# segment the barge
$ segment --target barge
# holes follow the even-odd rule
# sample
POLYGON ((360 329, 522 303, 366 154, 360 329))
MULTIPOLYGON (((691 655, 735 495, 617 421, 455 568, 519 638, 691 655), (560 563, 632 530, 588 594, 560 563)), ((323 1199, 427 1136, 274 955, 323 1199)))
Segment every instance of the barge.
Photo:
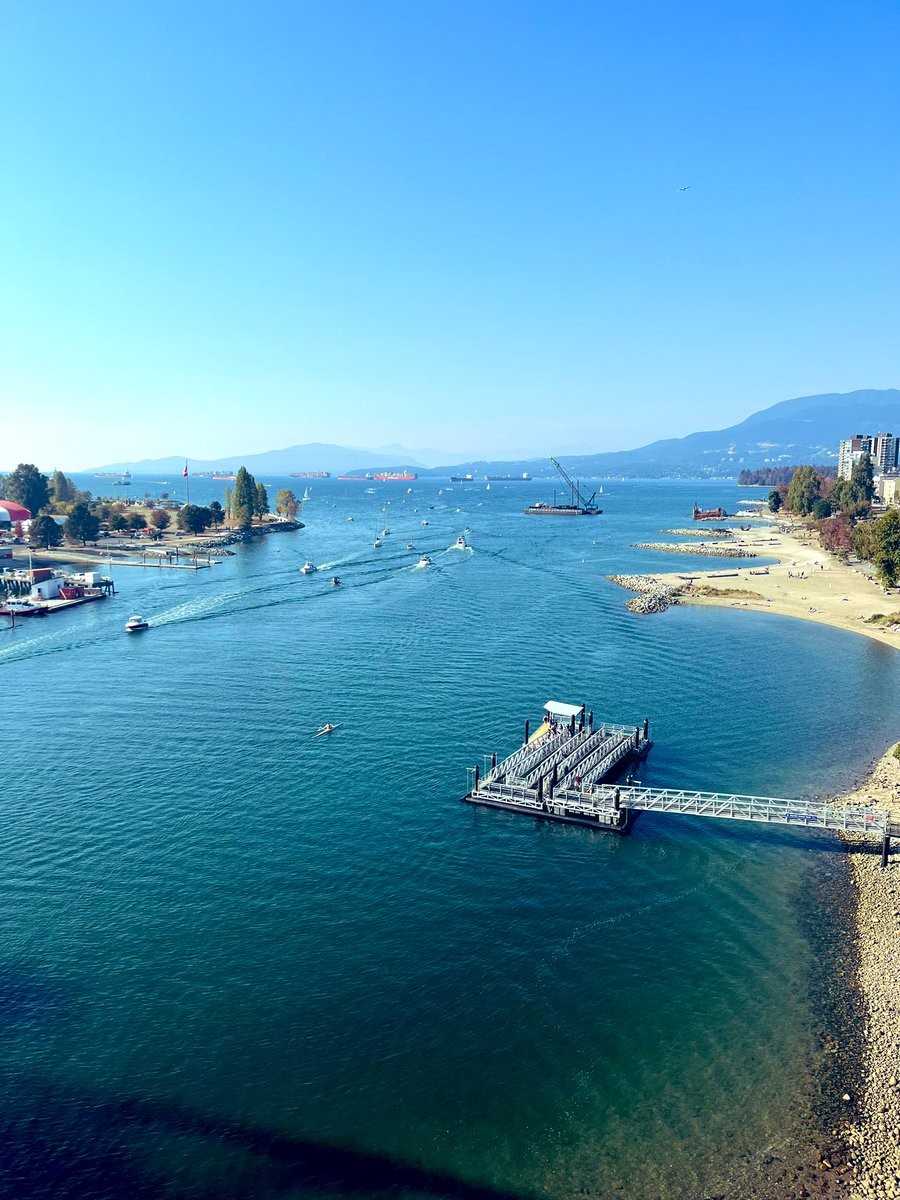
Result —
POLYGON ((597 493, 595 491, 588 500, 584 500, 579 483, 568 474, 558 461, 551 456, 549 460, 569 489, 569 502, 557 502, 555 492, 552 504, 540 502, 530 505, 522 511, 527 515, 549 515, 572 516, 600 515, 603 511, 594 502, 597 493))

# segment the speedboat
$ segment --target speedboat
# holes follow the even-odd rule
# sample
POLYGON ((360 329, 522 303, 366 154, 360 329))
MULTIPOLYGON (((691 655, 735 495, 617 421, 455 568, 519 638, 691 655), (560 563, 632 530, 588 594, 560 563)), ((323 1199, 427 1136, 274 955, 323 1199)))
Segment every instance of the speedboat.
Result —
POLYGON ((373 547, 378 548, 382 546, 381 538, 376 535, 373 542, 373 547))
POLYGON ((464 535, 460 534, 457 539, 455 546, 458 549, 463 550, 467 548, 467 543, 464 535))
POLYGON ((423 520, 419 523, 423 526, 428 526, 429 523, 427 519, 423 520))
POLYGON ((149 622, 144 619, 141 615, 135 614, 130 617, 126 623, 125 628, 126 632, 133 633, 143 631, 149 629, 149 622))
POLYGON ((331 578, 331 586, 337 587, 341 585, 341 581, 339 577, 335 576, 331 578))
POLYGON ((416 566, 417 569, 424 568, 428 567, 432 565, 432 561, 430 557, 426 555, 422 555, 416 566))
POLYGON ((354 521, 354 517, 352 515, 347 517, 347 521, 349 522, 353 522, 354 521))
POLYGON ((301 573, 308 574, 316 572, 318 568, 311 560, 307 560, 300 569, 301 573))
POLYGON ((408 551, 413 551, 416 549, 414 544, 412 542, 408 542, 406 547, 408 551))

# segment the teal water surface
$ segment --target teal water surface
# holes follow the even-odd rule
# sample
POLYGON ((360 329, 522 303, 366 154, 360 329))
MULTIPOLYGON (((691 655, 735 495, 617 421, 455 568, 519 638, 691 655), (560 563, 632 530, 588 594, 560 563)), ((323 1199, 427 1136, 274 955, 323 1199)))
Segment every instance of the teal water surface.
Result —
MULTIPOLYGON (((300 531, 245 546, 210 571, 116 570, 117 598, 0 633, 0 666, 8 705, 0 882, 0 996, 4 1196, 298 1196, 386 1191, 392 1184, 422 1194, 602 1195, 616 1183, 631 1198, 696 1196, 779 1144, 808 1095, 817 1052, 808 994, 813 961, 797 909, 835 858, 830 842, 796 832, 645 814, 627 839, 462 806, 466 768, 492 751, 508 754, 548 698, 586 703, 607 720, 650 720, 655 743, 643 781, 783 795, 821 795, 849 783, 891 738, 900 682, 894 651, 851 634, 736 610, 674 609, 659 618, 634 618, 607 573, 698 565, 629 548, 685 521, 692 503, 737 505, 734 485, 611 483, 600 519, 525 518, 520 508, 542 494, 540 483, 454 486, 424 480, 378 488, 316 480, 300 531), (146 635, 126 637, 123 622, 136 610, 152 622, 146 635), (407 540, 434 560, 419 571, 407 540), (325 739, 312 736, 326 719, 342 727, 325 739), (376 550, 371 537, 385 525, 393 531, 376 550), (465 526, 470 550, 450 549, 465 526), (301 576, 307 557, 322 570, 301 576)), ((192 499, 206 500, 225 485, 192 481, 192 499)))

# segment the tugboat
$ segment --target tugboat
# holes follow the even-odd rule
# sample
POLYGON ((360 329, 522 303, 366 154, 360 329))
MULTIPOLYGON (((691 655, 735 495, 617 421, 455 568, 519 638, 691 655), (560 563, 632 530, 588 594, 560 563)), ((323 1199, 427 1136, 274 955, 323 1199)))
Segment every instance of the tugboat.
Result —
POLYGON ((316 572, 318 568, 316 566, 311 560, 307 560, 300 569, 301 573, 308 574, 316 572))
POLYGON ((144 619, 141 615, 135 614, 130 617, 126 623, 125 627, 126 633, 134 633, 147 630, 149 627, 149 622, 144 619))

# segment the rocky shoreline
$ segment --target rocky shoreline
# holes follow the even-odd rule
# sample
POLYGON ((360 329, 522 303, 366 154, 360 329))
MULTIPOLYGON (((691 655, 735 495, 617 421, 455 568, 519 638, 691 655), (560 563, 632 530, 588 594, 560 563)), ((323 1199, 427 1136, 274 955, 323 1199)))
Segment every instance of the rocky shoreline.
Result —
POLYGON ((662 552, 702 556, 736 558, 754 558, 758 555, 738 545, 728 545, 720 543, 707 544, 701 543, 674 543, 641 543, 633 544, 632 548, 662 552))
MULTIPOLYGON (((851 877, 855 892, 855 932, 852 946, 858 963, 857 982, 863 1009, 863 1043, 858 1084, 842 1094, 851 1113, 847 1135, 848 1157, 852 1172, 850 1200, 878 1200, 900 1196, 900 989, 900 847, 895 847, 887 869, 882 869, 876 847, 867 853, 862 835, 844 835, 854 852, 849 855, 851 877)), ((892 811, 896 822, 900 805, 900 764, 893 746, 876 764, 863 784, 839 801, 867 804, 892 811)))
POLYGON ((644 615, 665 612, 673 603, 677 603, 677 598, 682 589, 676 585, 663 583, 654 577, 645 575, 613 575, 606 578, 622 588, 639 594, 626 602, 626 608, 633 612, 644 615))

